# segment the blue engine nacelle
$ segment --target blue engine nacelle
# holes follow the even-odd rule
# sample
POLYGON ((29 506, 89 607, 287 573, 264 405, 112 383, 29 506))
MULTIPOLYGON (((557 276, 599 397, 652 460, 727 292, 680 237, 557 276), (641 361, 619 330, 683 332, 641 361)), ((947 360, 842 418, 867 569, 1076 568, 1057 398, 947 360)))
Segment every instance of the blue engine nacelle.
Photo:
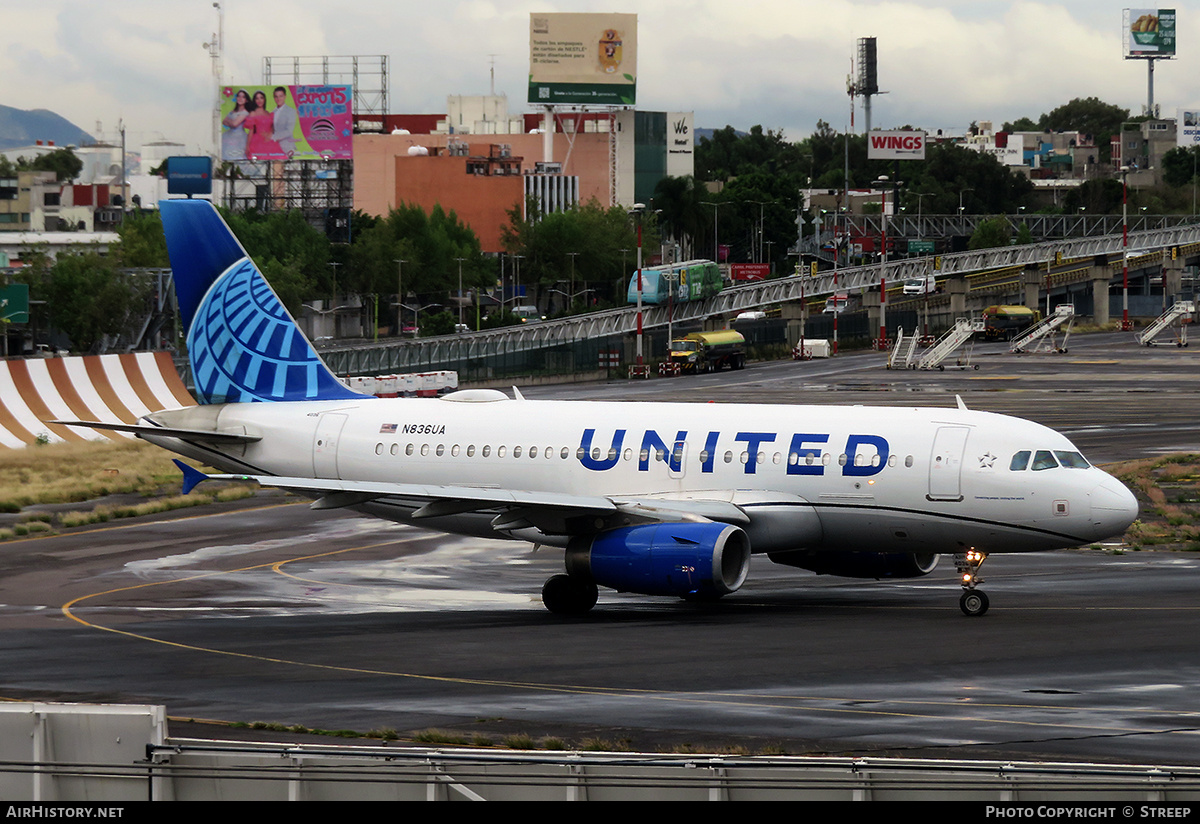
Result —
POLYGON ((912 578, 927 575, 937 566, 938 556, 932 553, 883 553, 864 551, 840 552, 802 551, 804 552, 769 553, 768 557, 775 563, 801 568, 820 574, 857 578, 912 578))
POLYGON ((719 523, 680 523, 672 522, 622 528, 602 533, 591 539, 573 539, 566 551, 566 566, 569 574, 589 579, 600 585, 623 591, 657 595, 722 595, 736 591, 747 578, 750 556, 750 542, 744 531, 738 527, 719 523))

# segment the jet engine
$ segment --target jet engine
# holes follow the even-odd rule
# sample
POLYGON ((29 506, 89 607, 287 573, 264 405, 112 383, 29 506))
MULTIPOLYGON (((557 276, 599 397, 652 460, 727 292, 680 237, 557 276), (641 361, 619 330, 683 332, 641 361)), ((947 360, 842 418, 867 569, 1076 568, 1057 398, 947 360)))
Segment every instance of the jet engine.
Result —
POLYGON ((939 555, 932 553, 882 553, 863 551, 848 552, 806 552, 772 553, 767 556, 775 563, 806 569, 821 574, 855 578, 914 578, 929 574, 937 565, 939 555))
POLYGON ((738 527, 720 523, 707 522, 695 523, 670 522, 626 527, 601 533, 594 538, 573 538, 566 551, 566 566, 568 573, 616 590, 654 595, 701 596, 719 596, 736 591, 747 578, 750 558, 750 542, 744 531, 738 527))

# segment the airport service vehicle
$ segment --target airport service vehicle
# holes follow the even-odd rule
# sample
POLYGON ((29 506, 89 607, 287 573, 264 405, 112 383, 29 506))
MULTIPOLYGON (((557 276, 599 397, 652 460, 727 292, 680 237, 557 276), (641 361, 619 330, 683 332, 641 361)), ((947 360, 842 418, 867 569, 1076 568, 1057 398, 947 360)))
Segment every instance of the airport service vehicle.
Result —
POLYGON ((682 338, 671 341, 669 360, 671 364, 678 364, 681 371, 698 372, 710 372, 719 371, 726 366, 732 369, 742 369, 745 364, 745 340, 742 334, 733 330, 722 330, 718 331, 691 333, 682 338))
MULTIPOLYGON (((694 260, 685 262, 654 267, 642 268, 641 281, 642 303, 653 305, 666 305, 669 301, 682 302, 707 298, 720 293, 724 284, 717 264, 707 260, 694 260)), ((638 301, 639 278, 636 269, 631 277, 627 294, 627 302, 635 305, 638 301)))
POLYGON ((902 294, 908 296, 933 294, 938 292, 935 277, 932 273, 928 273, 922 276, 914 277, 905 279, 902 289, 902 294))
MULTIPOLYGON (((749 575, 752 557, 815 572, 857 578, 915 578, 931 572, 941 554, 952 555, 961 572, 963 613, 980 616, 989 608, 978 571, 987 555, 1080 546, 1122 533, 1138 514, 1135 498, 1119 481, 1089 463, 1066 437, 1037 423, 965 408, 882 408, 847 406, 539 401, 488 390, 464 390, 436 399, 380 399, 350 391, 326 368, 210 202, 168 199, 160 204, 199 406, 149 414, 135 424, 73 423, 123 431, 223 470, 219 478, 249 479, 311 497, 315 509, 347 508, 395 521, 462 535, 515 539, 564 550, 565 571, 545 581, 541 600, 554 613, 579 614, 595 606, 599 588, 704 601, 737 591, 749 575)), ((186 490, 209 477, 182 463, 186 490)))
POLYGON ((989 340, 1011 340, 1019 335, 1022 331, 1032 327, 1041 320, 1041 314, 1038 310, 1019 305, 993 305, 986 308, 983 313, 984 327, 984 337, 989 340))

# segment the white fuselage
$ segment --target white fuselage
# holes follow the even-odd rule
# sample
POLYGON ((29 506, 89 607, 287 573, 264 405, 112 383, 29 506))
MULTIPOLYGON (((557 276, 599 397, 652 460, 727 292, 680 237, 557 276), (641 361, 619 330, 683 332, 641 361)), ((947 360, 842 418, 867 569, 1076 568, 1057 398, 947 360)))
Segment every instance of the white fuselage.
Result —
MULTIPOLYGON (((419 399, 343 401, 222 405, 152 415, 153 422, 184 428, 207 428, 262 437, 259 441, 220 451, 163 437, 159 444, 236 473, 437 486, 476 487, 591 496, 730 501, 750 517, 748 532, 754 552, 800 549, 930 553, 1033 551, 1086 544, 1120 533, 1137 515, 1136 501, 1126 488, 1102 470, 1086 465, 1069 439, 1041 425, 1006 416, 963 409, 498 400, 483 402, 419 399)), ((443 531, 495 536, 489 512, 438 517, 420 523, 443 531)), ((421 502, 407 505, 369 503, 355 508, 405 522, 421 502)))

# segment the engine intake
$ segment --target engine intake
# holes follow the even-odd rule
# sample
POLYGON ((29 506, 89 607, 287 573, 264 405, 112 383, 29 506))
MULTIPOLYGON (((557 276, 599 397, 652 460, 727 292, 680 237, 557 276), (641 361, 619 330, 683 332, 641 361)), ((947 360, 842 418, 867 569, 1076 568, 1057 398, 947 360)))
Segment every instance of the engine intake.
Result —
POLYGON ((673 522, 629 527, 604 532, 590 539, 573 539, 567 548, 566 565, 569 574, 588 578, 597 584, 621 591, 658 595, 710 594, 719 596, 736 591, 747 578, 750 558, 750 542, 744 531, 738 527, 719 523, 677 523, 673 522))

